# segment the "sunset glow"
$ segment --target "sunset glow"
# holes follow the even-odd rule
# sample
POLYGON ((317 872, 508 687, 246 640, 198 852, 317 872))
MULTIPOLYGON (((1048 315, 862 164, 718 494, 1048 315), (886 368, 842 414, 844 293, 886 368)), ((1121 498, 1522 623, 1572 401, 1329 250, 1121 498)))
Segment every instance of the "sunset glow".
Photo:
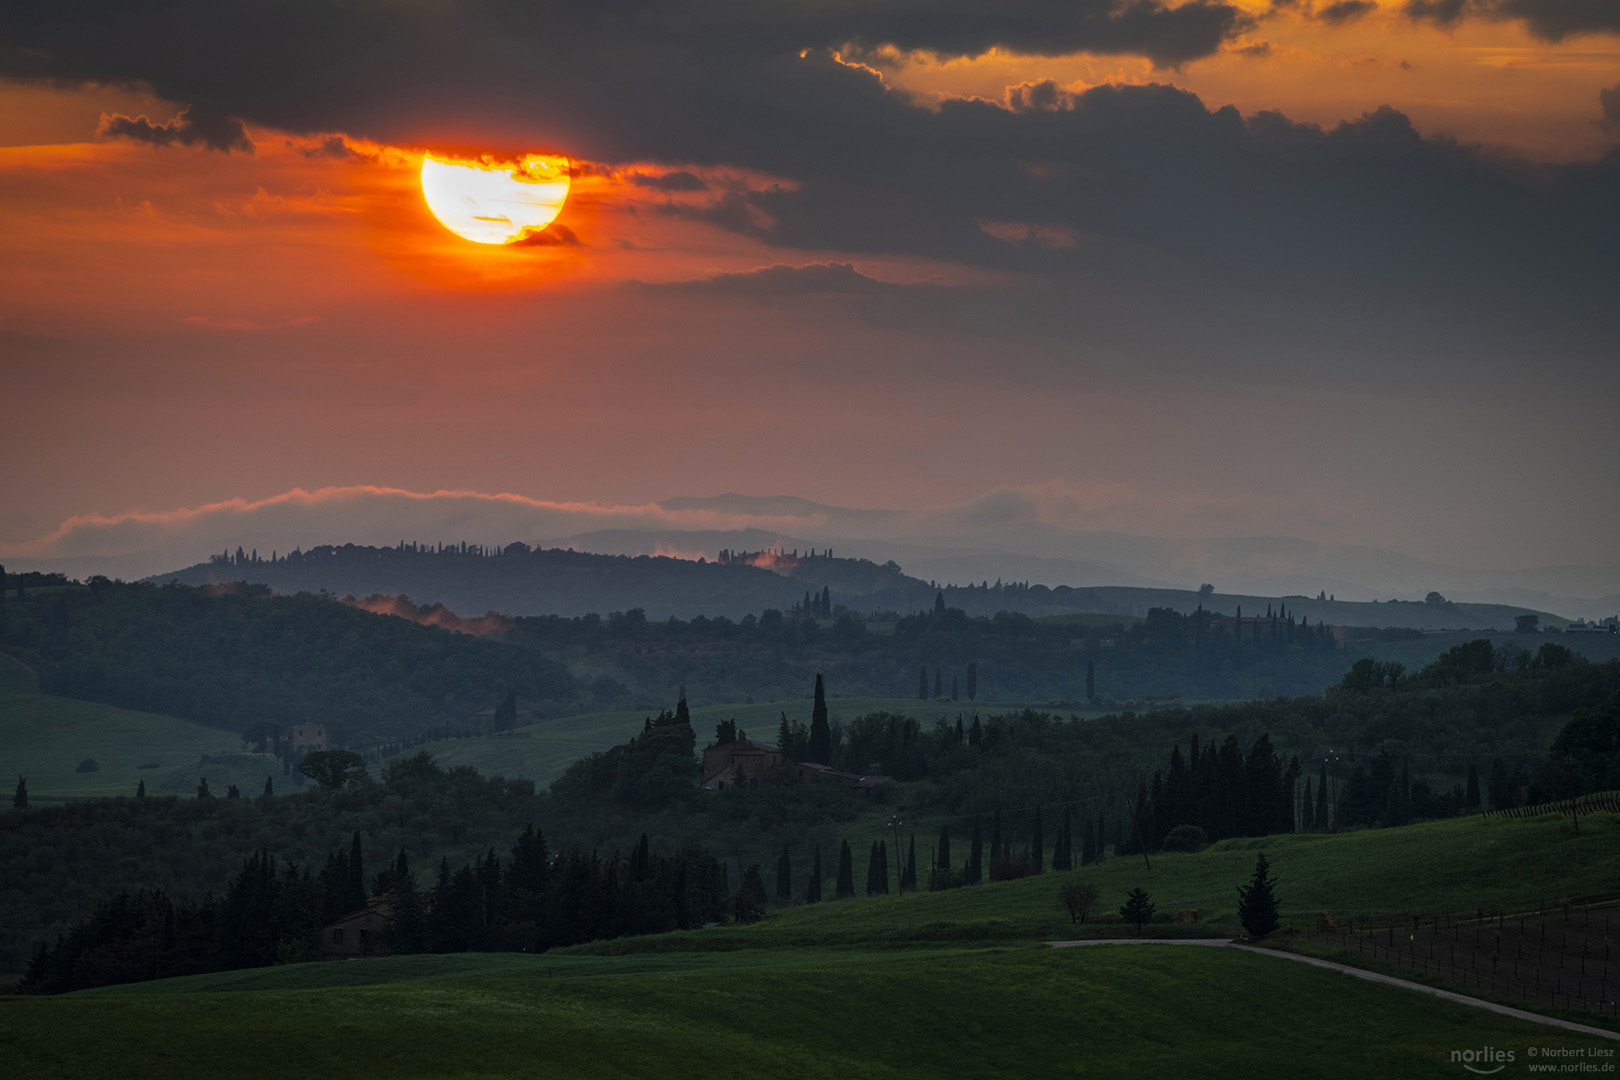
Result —
POLYGON ((423 158, 421 179, 423 193, 430 209, 445 226, 466 239, 485 244, 507 244, 546 227, 557 217, 568 194, 570 182, 565 159, 529 157, 516 165, 475 163, 440 160, 430 155, 423 158))

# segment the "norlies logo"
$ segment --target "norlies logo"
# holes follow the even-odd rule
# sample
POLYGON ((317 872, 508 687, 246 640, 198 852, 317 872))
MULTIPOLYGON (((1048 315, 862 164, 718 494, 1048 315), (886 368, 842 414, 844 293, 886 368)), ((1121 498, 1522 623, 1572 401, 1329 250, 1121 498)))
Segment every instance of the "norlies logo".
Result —
POLYGON ((1481 1049, 1457 1050, 1451 1051, 1451 1061, 1461 1065, 1471 1072, 1482 1075, 1491 1075, 1502 1071, 1515 1060, 1515 1052, 1487 1046, 1481 1049))

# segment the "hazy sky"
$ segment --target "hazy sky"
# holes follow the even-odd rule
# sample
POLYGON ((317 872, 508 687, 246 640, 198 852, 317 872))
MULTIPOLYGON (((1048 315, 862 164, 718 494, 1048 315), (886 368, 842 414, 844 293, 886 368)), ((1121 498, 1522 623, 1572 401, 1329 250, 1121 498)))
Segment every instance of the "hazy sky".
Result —
MULTIPOLYGON (((232 4, 66 0, 0 10, 0 533, 0 556, 68 551, 36 542, 72 516, 163 513, 333 486, 517 494, 546 503, 633 507, 682 495, 791 493, 834 505, 930 510, 1013 492, 1039 524, 1175 538, 1297 537, 1485 566, 1620 565, 1620 472, 1613 418, 1620 390, 1620 5, 1578 0, 1272 0, 801 3, 302 0, 232 4), (423 153, 567 156, 574 186, 554 226, 525 245, 476 246, 440 226, 424 204, 418 178, 423 153)), ((476 504, 439 526, 493 540, 476 504)))

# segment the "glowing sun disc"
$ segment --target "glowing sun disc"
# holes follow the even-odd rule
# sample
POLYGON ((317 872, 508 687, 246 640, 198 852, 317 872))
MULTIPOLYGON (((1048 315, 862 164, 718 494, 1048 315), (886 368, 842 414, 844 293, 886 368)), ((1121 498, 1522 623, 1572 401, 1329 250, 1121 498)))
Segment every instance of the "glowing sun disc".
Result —
POLYGON ((449 229, 468 240, 486 244, 505 244, 521 238, 527 233, 540 230, 556 218, 569 192, 568 162, 560 158, 527 157, 515 165, 458 162, 424 156, 420 181, 426 202, 436 217, 449 229))

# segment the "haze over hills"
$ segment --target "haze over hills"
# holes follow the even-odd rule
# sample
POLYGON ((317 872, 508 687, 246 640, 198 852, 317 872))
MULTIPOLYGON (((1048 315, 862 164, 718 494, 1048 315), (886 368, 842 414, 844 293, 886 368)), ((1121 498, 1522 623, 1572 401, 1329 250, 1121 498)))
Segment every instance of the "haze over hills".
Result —
MULTIPOLYGON (((1224 595, 1276 596, 1329 594, 1344 600, 1420 599, 1435 590, 1457 601, 1506 604, 1573 618, 1599 619, 1620 611, 1620 568, 1598 565, 1498 568, 1449 565, 1386 549, 1285 537, 1166 538, 1084 529, 1085 514, 1044 489, 1004 489, 956 506, 926 510, 854 509, 788 496, 687 497, 634 506, 552 502, 516 495, 353 487, 289 492, 253 503, 241 500, 176 511, 79 517, 32 541, 0 544, 0 560, 13 569, 61 570, 82 578, 97 573, 130 579, 165 573, 239 547, 265 554, 340 542, 393 547, 404 537, 503 546, 515 538, 539 547, 628 555, 676 555, 692 560, 724 550, 831 550, 839 556, 898 563, 915 579, 963 585, 1002 579, 1076 588, 1123 585, 1191 590, 1208 581, 1224 595)), ((465 597, 475 611, 491 605, 482 597, 465 597)))
POLYGON ((1036 616, 1094 613, 1141 617, 1154 607, 1255 616, 1286 606, 1290 615, 1337 626, 1405 628, 1427 630, 1513 630, 1517 616, 1535 614, 1546 627, 1562 628, 1568 620, 1516 606, 1423 602, 1366 602, 1124 586, 1056 587, 1000 580, 958 586, 909 577, 898 564, 842 557, 823 551, 772 550, 745 552, 722 549, 713 560, 703 555, 606 555, 513 543, 503 549, 404 544, 393 547, 325 546, 268 559, 244 553, 226 555, 148 580, 197 586, 240 581, 266 585, 281 593, 324 592, 355 597, 404 596, 421 605, 441 604, 460 614, 555 615, 574 616, 640 609, 651 619, 757 615, 768 609, 816 611, 825 589, 828 616, 843 608, 861 617, 880 612, 908 613, 932 609, 942 592, 945 605, 979 617, 1006 611, 1036 616))

